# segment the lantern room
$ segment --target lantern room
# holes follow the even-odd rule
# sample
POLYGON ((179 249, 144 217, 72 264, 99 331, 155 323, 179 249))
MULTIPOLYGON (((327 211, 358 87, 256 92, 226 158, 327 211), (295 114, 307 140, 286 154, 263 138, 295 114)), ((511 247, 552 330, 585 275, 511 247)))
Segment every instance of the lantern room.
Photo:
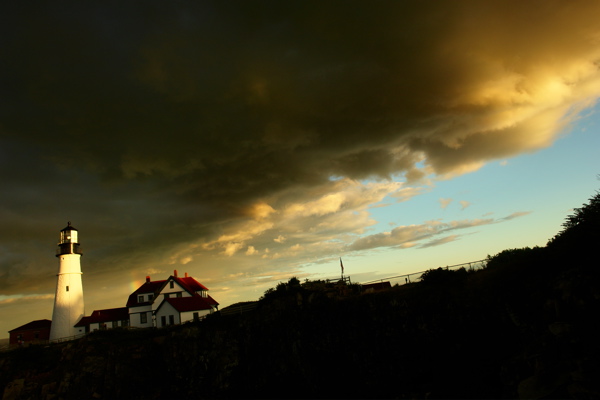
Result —
POLYGON ((59 244, 68 243, 77 243, 77 231, 78 230, 73 227, 72 226, 70 221, 69 220, 68 225, 68 226, 61 230, 60 233, 60 239, 59 244))
POLYGON ((57 256, 64 254, 82 254, 80 248, 78 241, 78 233, 77 229, 72 226, 69 220, 68 226, 60 231, 60 239, 58 245, 57 256))

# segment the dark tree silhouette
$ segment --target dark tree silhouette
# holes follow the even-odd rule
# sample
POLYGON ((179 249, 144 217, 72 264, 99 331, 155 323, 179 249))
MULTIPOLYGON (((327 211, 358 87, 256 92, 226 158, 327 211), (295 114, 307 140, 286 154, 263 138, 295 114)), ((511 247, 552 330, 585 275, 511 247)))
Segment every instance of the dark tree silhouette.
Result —
POLYGON ((598 228, 600 225, 600 192, 596 192, 594 196, 589 199, 589 203, 583 204, 582 207, 573 209, 573 214, 568 216, 563 224, 563 230, 548 242, 549 247, 559 247, 563 248, 568 246, 573 248, 584 247, 597 243, 600 236, 600 231, 598 228))
POLYGON ((450 283, 452 284, 464 279, 467 274, 466 270, 462 268, 455 270, 444 269, 440 267, 436 269, 432 269, 427 271, 422 274, 420 279, 424 284, 431 285, 436 285, 450 283))

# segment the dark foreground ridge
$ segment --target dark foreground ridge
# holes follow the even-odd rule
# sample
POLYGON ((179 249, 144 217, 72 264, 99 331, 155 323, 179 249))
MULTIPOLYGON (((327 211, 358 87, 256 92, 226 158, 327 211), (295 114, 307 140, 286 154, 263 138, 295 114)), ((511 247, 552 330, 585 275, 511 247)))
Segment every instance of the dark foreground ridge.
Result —
POLYGON ((472 272, 437 269, 424 274, 422 281, 374 293, 359 293, 357 285, 329 285, 322 282, 300 282, 294 278, 270 290, 258 302, 239 305, 242 312, 217 313, 200 322, 166 329, 100 331, 73 342, 48 346, 32 346, 0 354, 0 389, 4 399, 192 399, 225 398, 549 398, 600 399, 600 268, 595 247, 600 243, 600 198, 597 194, 590 203, 567 218, 565 229, 544 247, 507 250, 489 258, 486 269, 472 272))

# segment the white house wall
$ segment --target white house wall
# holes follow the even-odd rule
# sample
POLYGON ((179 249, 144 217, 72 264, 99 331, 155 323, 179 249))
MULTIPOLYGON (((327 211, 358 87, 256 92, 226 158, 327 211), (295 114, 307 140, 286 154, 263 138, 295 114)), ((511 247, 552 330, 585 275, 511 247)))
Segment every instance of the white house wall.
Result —
POLYGON ((182 323, 195 320, 194 319, 194 313, 198 313, 198 317, 200 318, 213 312, 210 309, 208 310, 199 310, 186 312, 182 312, 180 315, 182 323))
POLYGON ((165 327, 161 323, 162 317, 164 316, 166 320, 166 326, 169 326, 169 317, 171 314, 174 318, 174 324, 180 324, 180 319, 179 312, 171 305, 167 302, 165 302, 155 314, 156 322, 156 326, 160 328, 165 327))
MULTIPOLYGON (((129 320, 130 326, 140 328, 146 328, 153 327, 153 315, 152 311, 148 307, 148 311, 137 312, 129 314, 129 320), (141 316, 142 312, 146 314, 146 323, 141 323, 141 316)), ((139 310, 134 310, 137 311, 139 310)))
POLYGON ((142 328, 153 327, 152 318, 152 305, 148 304, 141 306, 133 307, 129 307, 128 311, 129 315, 130 326, 135 327, 142 328), (145 324, 141 324, 140 315, 143 311, 147 313, 147 321, 145 324))
MULTIPOLYGON (((122 320, 119 320, 115 321, 100 322, 90 323, 89 326, 89 332, 92 332, 97 330, 106 329, 106 330, 121 327, 127 327, 127 324, 124 324, 122 320), (113 326, 113 322, 116 322, 116 326, 113 326), (103 327, 104 324, 104 329, 103 327)), ((85 328, 84 326, 80 326, 75 328, 78 330, 78 334, 82 334, 85 333, 85 328)), ((151 322, 150 324, 149 328, 150 327, 152 326, 151 322)), ((150 323, 151 319, 150 317, 150 323)))

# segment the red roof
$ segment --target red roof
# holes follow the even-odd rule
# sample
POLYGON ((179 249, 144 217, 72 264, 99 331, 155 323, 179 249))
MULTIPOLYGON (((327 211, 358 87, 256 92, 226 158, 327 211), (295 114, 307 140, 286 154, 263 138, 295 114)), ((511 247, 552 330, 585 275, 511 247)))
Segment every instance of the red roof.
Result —
POLYGON ((117 308, 100 310, 94 310, 91 316, 85 316, 74 326, 84 326, 88 325, 92 323, 101 323, 106 322, 128 320, 129 318, 128 308, 126 306, 121 308, 117 308))
POLYGON ((214 305, 218 305, 220 304, 209 295, 207 295, 207 299, 209 303, 209 304, 214 305))
MULTIPOLYGON (((167 283, 169 279, 171 279, 182 287, 186 291, 194 297, 198 291, 208 291, 209 289, 192 277, 182 277, 171 276, 168 280, 163 280, 146 282, 130 295, 127 302, 126 307, 134 307, 140 305, 147 305, 152 303, 147 301, 146 302, 138 303, 138 295, 149 293, 158 293, 167 283)), ((214 300, 210 299, 214 302, 210 304, 218 304, 214 300)))
POLYGON ((182 287, 190 292, 195 292, 203 290, 208 291, 206 290, 210 290, 207 288, 195 279, 192 277, 187 277, 181 278, 177 277, 173 277, 174 280, 182 286, 182 287))
POLYGON ((206 298, 199 296, 191 296, 193 297, 188 297, 168 298, 164 300, 171 305, 179 312, 185 312, 211 309, 211 303, 208 298, 206 298))
POLYGON ((158 281, 154 281, 146 282, 130 295, 127 302, 126 307, 132 307, 138 305, 147 304, 151 304, 151 302, 138 303, 138 294, 154 293, 163 286, 166 280, 160 280, 158 281))
POLYGON ((33 321, 14 329, 8 332, 30 330, 36 330, 48 328, 48 330, 51 326, 52 321, 45 319, 41 320, 37 320, 33 321))

